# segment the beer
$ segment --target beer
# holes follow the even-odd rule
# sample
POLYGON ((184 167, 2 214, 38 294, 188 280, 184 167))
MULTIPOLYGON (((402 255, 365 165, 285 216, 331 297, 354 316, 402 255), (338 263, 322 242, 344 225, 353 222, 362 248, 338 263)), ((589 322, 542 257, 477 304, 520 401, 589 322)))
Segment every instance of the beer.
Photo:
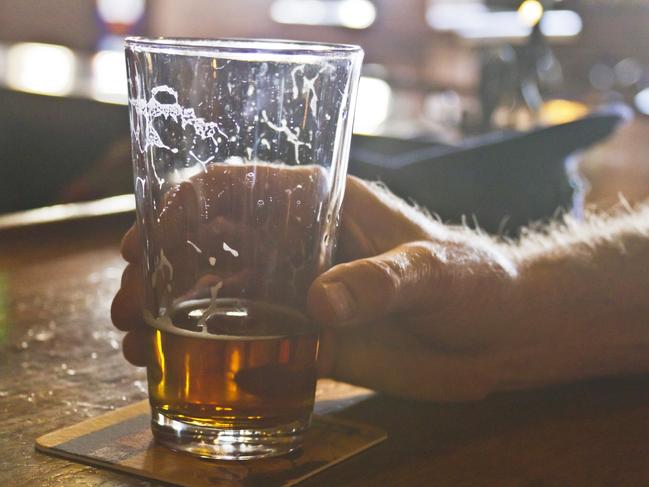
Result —
POLYGON ((305 317, 308 292, 314 280, 332 265, 352 129, 352 116, 362 57, 360 47, 256 40, 186 40, 133 38, 126 41, 126 51, 137 219, 142 257, 142 311, 154 337, 148 372, 154 438, 161 444, 202 457, 240 460, 285 454, 302 446, 313 403, 318 338, 316 326, 305 317))
POLYGON ((317 327, 299 312, 282 306, 231 299, 219 300, 216 310, 210 311, 210 300, 195 300, 179 305, 171 315, 173 326, 169 327, 164 323, 154 322, 154 350, 148 370, 150 400, 153 408, 168 418, 203 427, 245 430, 257 430, 293 424, 307 425, 313 405, 316 374, 315 364, 318 344, 317 327))

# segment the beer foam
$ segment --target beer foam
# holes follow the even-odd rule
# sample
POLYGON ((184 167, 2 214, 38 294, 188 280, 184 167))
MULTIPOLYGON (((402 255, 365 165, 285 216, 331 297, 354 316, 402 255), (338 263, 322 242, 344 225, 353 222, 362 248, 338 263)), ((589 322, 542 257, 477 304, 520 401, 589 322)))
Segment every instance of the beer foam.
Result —
POLYGON ((191 338, 201 339, 238 341, 261 340, 278 340, 287 337, 313 333, 317 333, 317 325, 296 309, 280 305, 230 298, 189 300, 179 304, 175 309, 202 310, 203 314, 199 320, 205 323, 214 315, 221 314, 232 319, 261 315, 275 318, 276 323, 275 327, 282 327, 281 332, 273 334, 265 333, 259 333, 249 329, 247 335, 241 334, 223 334, 209 333, 209 326, 203 326, 203 331, 193 331, 175 326, 169 312, 165 310, 161 316, 156 317, 147 309, 143 309, 143 317, 147 325, 164 332, 191 338))
MULTIPOLYGON (((207 121, 203 118, 197 116, 193 108, 182 107, 178 102, 178 92, 172 87, 165 85, 155 86, 151 91, 151 98, 147 100, 142 98, 131 99, 131 103, 137 114, 143 117, 145 123, 144 146, 139 148, 143 152, 152 147, 165 148, 177 154, 178 149, 167 146, 153 126, 153 120, 160 117, 167 119, 170 118, 181 123, 182 129, 189 125, 193 126, 196 134, 202 139, 212 139, 217 146, 218 144, 216 137, 217 133, 228 139, 228 137, 215 121, 207 121), (170 103, 163 103, 156 98, 159 93, 168 95, 174 100, 170 103)), ((140 137, 135 137, 138 142, 140 137)))

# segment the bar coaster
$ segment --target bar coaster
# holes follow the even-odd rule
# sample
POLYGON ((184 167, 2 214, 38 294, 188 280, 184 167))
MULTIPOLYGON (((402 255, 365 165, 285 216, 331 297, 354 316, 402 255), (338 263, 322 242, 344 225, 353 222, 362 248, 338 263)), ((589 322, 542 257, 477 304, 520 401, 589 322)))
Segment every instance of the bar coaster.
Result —
POLYGON ((306 436, 304 448, 287 456, 246 462, 204 460, 180 453, 175 453, 155 443, 150 430, 149 402, 145 400, 42 436, 36 440, 36 449, 42 452, 86 464, 120 471, 140 477, 188 487, 219 486, 291 486, 383 441, 388 435, 381 429, 329 416, 314 416, 311 428, 306 436))

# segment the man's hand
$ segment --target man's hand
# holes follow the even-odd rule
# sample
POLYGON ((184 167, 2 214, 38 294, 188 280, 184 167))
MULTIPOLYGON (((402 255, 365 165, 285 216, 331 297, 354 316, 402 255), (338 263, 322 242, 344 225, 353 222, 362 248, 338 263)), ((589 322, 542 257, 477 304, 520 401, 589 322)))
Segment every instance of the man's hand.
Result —
MULTIPOLYGON (((491 342, 490 319, 504 304, 503 299, 515 272, 510 262, 484 238, 468 244, 462 233, 453 233, 436 223, 433 234, 430 220, 380 188, 350 177, 345 198, 339 254, 345 262, 322 274, 312 285, 308 295, 308 313, 324 326, 320 360, 322 373, 397 395, 442 400, 471 399, 481 397, 491 390, 495 381, 494 372, 484 367, 484 363, 471 355, 491 342)), ((135 229, 131 229, 123 239, 122 254, 129 264, 124 272, 122 285, 113 302, 112 317, 117 328, 128 332, 124 340, 124 353, 129 362, 144 366, 149 345, 149 333, 140 316, 141 304, 138 241, 135 229)))
POLYGON ((479 399, 496 388, 499 379, 497 365, 484 354, 500 340, 494 333, 500 326, 517 272, 513 263, 502 249, 488 239, 461 229, 450 229, 426 216, 378 186, 349 177, 344 204, 339 256, 345 261, 318 277, 309 290, 308 307, 310 315, 323 324, 320 366, 323 374, 399 396, 430 400, 447 401, 479 399))
MULTIPOLYGON (((494 391, 530 388, 599 376, 649 371, 649 335, 645 324, 649 308, 649 210, 627 217, 571 226, 542 235, 529 235, 519 245, 502 244, 473 231, 443 225, 374 184, 348 177, 338 254, 340 263, 317 278, 309 289, 307 301, 309 315, 323 325, 320 359, 321 374, 403 397, 439 401, 477 400, 494 391)), ((122 252, 129 263, 112 307, 113 321, 118 328, 130 331, 124 339, 124 354, 132 363, 143 364, 150 346, 140 315, 136 233, 131 229, 124 239, 122 252)))

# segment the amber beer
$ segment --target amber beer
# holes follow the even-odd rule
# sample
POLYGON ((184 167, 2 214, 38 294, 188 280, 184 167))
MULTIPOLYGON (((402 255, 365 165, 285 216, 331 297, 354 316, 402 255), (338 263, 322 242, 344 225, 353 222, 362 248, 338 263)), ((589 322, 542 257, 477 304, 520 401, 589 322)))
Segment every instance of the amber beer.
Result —
POLYGON ((266 429, 293 423, 297 425, 308 423, 313 404, 316 373, 315 365, 318 343, 317 328, 300 313, 288 308, 266 304, 243 303, 234 299, 220 304, 219 313, 213 314, 206 320, 206 330, 196 331, 196 321, 208 303, 193 302, 177 310, 173 318, 174 328, 156 328, 154 335, 154 351, 148 371, 151 403, 154 409, 180 421, 205 427, 250 430, 266 429))
POLYGON ((317 166, 290 167, 259 163, 233 166, 216 165, 171 189, 165 196, 159 220, 152 228, 149 251, 151 258, 148 275, 151 285, 148 300, 157 314, 145 314, 146 321, 153 328, 154 344, 148 367, 148 385, 153 414, 153 429, 156 439, 166 445, 208 457, 229 458, 228 448, 238 448, 235 458, 246 458, 243 442, 252 458, 297 448, 309 423, 314 401, 318 339, 318 326, 304 315, 307 290, 315 277, 328 265, 328 256, 321 251, 335 223, 327 214, 328 199, 325 173, 317 166), (203 451, 198 440, 219 443, 219 450, 203 451), (180 445, 178 438, 191 438, 192 446, 180 445))
POLYGON ((142 260, 143 316, 155 336, 148 371, 154 440, 175 450, 213 459, 243 460, 288 454, 303 445, 313 404, 318 343, 316 325, 306 318, 308 291, 314 280, 331 266, 343 196, 356 96, 363 53, 359 46, 251 39, 126 39, 126 52, 135 195, 142 260))

